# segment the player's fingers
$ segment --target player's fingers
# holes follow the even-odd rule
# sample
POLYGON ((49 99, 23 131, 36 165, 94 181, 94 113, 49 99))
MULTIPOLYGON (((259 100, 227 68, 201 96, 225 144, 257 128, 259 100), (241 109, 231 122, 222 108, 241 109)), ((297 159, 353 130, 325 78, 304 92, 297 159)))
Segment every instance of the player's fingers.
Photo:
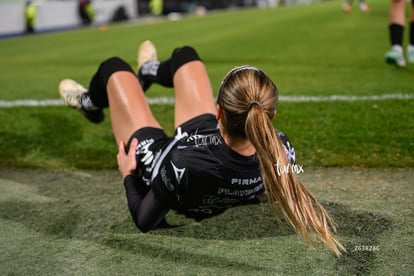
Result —
POLYGON ((138 140, 137 138, 133 138, 130 145, 129 149, 130 149, 128 153, 129 156, 134 156, 135 158, 135 150, 138 144, 138 140))
POLYGON ((118 153, 121 154, 126 154, 125 151, 125 145, 123 141, 120 141, 118 145, 118 153))

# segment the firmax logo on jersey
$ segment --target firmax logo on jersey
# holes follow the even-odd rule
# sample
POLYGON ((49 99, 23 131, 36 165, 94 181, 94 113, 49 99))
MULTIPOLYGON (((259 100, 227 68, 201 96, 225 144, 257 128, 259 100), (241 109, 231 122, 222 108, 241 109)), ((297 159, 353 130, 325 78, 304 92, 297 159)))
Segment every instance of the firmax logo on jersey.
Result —
POLYGON ((231 184, 234 185, 248 185, 255 184, 262 181, 262 177, 260 175, 259 177, 253 178, 242 179, 240 178, 232 178, 231 180, 231 184))

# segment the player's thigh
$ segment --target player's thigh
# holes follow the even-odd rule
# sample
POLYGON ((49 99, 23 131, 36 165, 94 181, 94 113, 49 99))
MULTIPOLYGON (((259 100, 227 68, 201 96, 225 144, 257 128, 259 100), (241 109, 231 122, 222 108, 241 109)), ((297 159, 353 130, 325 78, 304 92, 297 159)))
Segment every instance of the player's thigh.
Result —
POLYGON ((199 115, 209 113, 216 115, 216 108, 215 106, 212 88, 204 64, 200 61, 192 61, 179 68, 174 76, 175 102, 175 127, 199 115))
POLYGON ((136 77, 131 72, 121 71, 111 75, 108 82, 107 87, 111 121, 113 130, 117 143, 121 141, 126 142, 136 130, 145 127, 162 128, 153 115, 147 102, 141 87, 136 77))

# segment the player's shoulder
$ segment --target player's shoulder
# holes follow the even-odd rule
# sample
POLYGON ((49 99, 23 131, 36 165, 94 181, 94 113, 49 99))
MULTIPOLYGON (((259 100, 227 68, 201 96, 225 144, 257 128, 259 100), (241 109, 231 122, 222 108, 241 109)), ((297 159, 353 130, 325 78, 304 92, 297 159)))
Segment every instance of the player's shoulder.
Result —
POLYGON ((283 132, 279 130, 275 130, 276 133, 282 142, 286 152, 288 158, 291 163, 294 164, 296 163, 296 155, 295 150, 288 136, 283 132))

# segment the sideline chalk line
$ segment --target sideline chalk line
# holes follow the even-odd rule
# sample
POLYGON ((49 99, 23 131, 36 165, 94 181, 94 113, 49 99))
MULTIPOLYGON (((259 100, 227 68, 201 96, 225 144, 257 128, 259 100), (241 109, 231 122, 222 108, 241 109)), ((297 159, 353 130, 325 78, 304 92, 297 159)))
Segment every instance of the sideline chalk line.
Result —
MULTIPOLYGON (((279 101, 282 102, 342 102, 365 101, 373 101, 396 100, 407 100, 414 99, 414 95, 408 94, 383 94, 381 95, 351 96, 338 95, 322 96, 279 96, 279 101)), ((19 100, 12 100, 10 101, 0 100, 0 108, 23 107, 63 106, 65 105, 64 101, 60 99, 46 99, 42 100, 24 99, 19 100)), ((168 97, 164 96, 162 97, 148 97, 147 100, 150 105, 174 105, 174 97, 168 97)))

